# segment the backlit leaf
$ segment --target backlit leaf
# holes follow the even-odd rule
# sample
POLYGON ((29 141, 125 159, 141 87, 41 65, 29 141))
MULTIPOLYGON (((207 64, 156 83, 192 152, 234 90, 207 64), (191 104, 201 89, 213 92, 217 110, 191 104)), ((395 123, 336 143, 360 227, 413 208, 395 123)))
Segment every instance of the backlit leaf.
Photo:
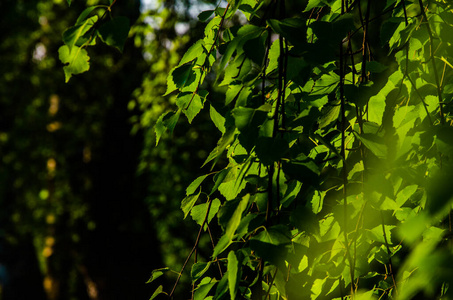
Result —
POLYGON ((201 189, 197 194, 193 194, 185 197, 182 201, 181 204, 181 210, 182 210, 184 214, 184 218, 186 218, 188 214, 189 214, 199 197, 201 193, 201 189))
POLYGON ((235 251, 230 251, 228 255, 228 283, 230 294, 230 298, 231 300, 235 300, 237 291, 238 283, 240 278, 238 278, 239 272, 239 264, 236 256, 234 252, 235 251))
POLYGON ((149 300, 153 300, 154 299, 158 296, 162 294, 166 294, 166 295, 168 294, 163 291, 163 287, 161 284, 154 292, 149 300))
POLYGON ((195 193, 198 188, 200 185, 208 175, 204 175, 197 177, 186 189, 186 194, 187 196, 195 193))
POLYGON ((72 47, 72 50, 66 45, 59 47, 59 58, 65 65, 63 68, 65 75, 65 81, 68 82, 70 78, 71 78, 73 74, 79 74, 89 70, 89 57, 86 50, 75 46, 72 47))
POLYGON ((159 269, 156 269, 152 271, 152 274, 150 278, 146 283, 150 283, 152 282, 163 275, 163 274, 171 269, 168 268, 163 268, 159 269))
POLYGON ((79 24, 72 27, 66 30, 63 34, 63 40, 64 42, 69 48, 72 52, 74 46, 80 38, 92 28, 97 21, 99 16, 95 15, 83 21, 79 24))
POLYGON ((164 96, 193 82, 195 77, 195 74, 193 70, 193 61, 191 61, 176 67, 170 71, 167 80, 167 90, 164 96))
MULTIPOLYGON (((193 207, 190 213, 192 218, 197 224, 201 226, 206 217, 207 209, 210 205, 207 203, 202 203, 204 204, 197 205, 193 207)), ((207 220, 206 221, 208 225, 217 213, 219 209, 221 204, 219 199, 216 198, 212 200, 212 201, 207 220)))
POLYGON ((198 262, 194 264, 193 263, 191 270, 191 275, 192 281, 193 283, 204 275, 209 268, 211 264, 211 262, 198 262))

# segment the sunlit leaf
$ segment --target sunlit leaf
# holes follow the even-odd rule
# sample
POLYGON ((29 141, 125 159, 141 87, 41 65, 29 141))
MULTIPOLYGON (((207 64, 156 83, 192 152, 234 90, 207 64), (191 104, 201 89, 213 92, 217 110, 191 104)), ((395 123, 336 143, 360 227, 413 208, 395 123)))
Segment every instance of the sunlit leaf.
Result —
POLYGON ((75 74, 79 74, 89 70, 89 61, 90 57, 88 55, 86 50, 75 46, 72 47, 72 50, 66 45, 59 47, 59 58, 65 65, 63 68, 65 75, 65 81, 68 82, 71 77, 75 74))
POLYGON ((192 282, 194 282, 196 281, 204 275, 208 270, 212 262, 198 262, 194 264, 193 263, 191 270, 191 274, 192 282))
POLYGON ((95 15, 85 20, 81 21, 81 23, 70 28, 66 30, 63 34, 63 39, 64 43, 68 46, 72 53, 72 51, 74 46, 80 38, 92 28, 97 21, 99 16, 95 15))
POLYGON ((206 299, 206 297, 209 293, 211 289, 215 286, 216 282, 211 281, 210 278, 206 277, 205 277, 198 286, 194 294, 194 300, 201 300, 206 299))
POLYGON ((187 216, 191 211, 197 200, 198 200, 201 193, 201 189, 197 194, 194 194, 187 196, 182 200, 181 205, 181 210, 182 210, 184 214, 184 218, 188 217, 187 216))
POLYGON ((146 283, 150 283, 152 282, 163 275, 164 274, 171 269, 168 268, 163 268, 159 269, 156 269, 152 271, 152 274, 150 278, 146 283))
POLYGON ((200 185, 208 175, 206 175, 208 174, 197 177, 186 189, 186 194, 187 196, 195 193, 198 188, 200 185))
POLYGON ((167 293, 163 291, 163 287, 161 284, 154 292, 149 300, 153 300, 154 299, 160 295, 163 294, 167 295, 167 293))
POLYGON ((86 20, 86 19, 90 13, 102 6, 91 6, 87 8, 81 13, 76 21, 75 25, 79 25, 83 24, 86 20))
POLYGON ((231 300, 235 300, 237 291, 238 283, 240 278, 238 278, 239 272, 239 264, 236 256, 234 252, 235 251, 230 251, 228 255, 228 283, 230 294, 230 296, 231 300))
POLYGON ((195 77, 195 73, 193 71, 193 61, 191 61, 176 67, 170 71, 167 80, 167 90, 164 96, 193 82, 195 77))
POLYGON ((190 124, 193 120, 198 113, 202 110, 204 103, 203 98, 201 98, 199 94, 195 93, 187 92, 182 92, 184 93, 180 93, 176 99, 176 102, 178 106, 186 116, 190 124))
POLYGON ((304 11, 305 12, 309 11, 314 8, 317 7, 323 6, 325 5, 323 1, 321 0, 309 0, 307 5, 304 11))
POLYGON ((168 130, 170 131, 170 134, 172 134, 180 115, 181 111, 181 109, 180 109, 176 112, 167 112, 160 116, 156 123, 155 127, 156 139, 156 145, 157 145, 164 132, 168 130))
MULTIPOLYGON (((205 219, 208 207, 209 207, 209 203, 202 203, 204 204, 197 205, 193 207, 190 213, 192 218, 200 227, 205 219)), ((208 216, 206 222, 208 224, 209 224, 219 210, 221 204, 219 199, 216 198, 212 200, 212 201, 208 216)))
POLYGON ((214 124, 221 132, 223 135, 225 132, 225 117, 223 117, 211 104, 210 106, 210 115, 211 119, 214 124))

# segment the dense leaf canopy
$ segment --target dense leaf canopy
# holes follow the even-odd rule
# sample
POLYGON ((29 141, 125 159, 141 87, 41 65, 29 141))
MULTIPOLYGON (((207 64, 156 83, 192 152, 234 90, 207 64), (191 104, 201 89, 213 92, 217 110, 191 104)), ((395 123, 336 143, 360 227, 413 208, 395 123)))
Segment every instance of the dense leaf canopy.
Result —
MULTIPOLYGON (((234 0, 216 3, 198 15, 195 23, 187 12, 178 12, 178 2, 169 1, 141 16, 135 24, 121 14, 120 0, 100 5, 95 4, 79 11, 77 19, 65 29, 58 52, 67 83, 97 71, 93 66, 99 58, 93 50, 108 45, 127 56, 126 43, 132 39, 152 68, 146 71, 128 106, 132 112, 133 132, 145 132, 138 172, 155 175, 154 184, 149 184, 150 197, 148 202, 152 217, 158 226, 157 236, 166 267, 153 270, 148 282, 153 289, 150 298, 238 299, 378 299, 453 298, 453 264, 451 215, 453 192, 449 180, 453 174, 452 98, 453 94, 453 5, 443 0, 322 0, 294 1, 234 0), (184 228, 174 224, 183 224, 193 248, 171 233, 184 228)), ((51 173, 52 165, 48 159, 47 172, 51 173)))

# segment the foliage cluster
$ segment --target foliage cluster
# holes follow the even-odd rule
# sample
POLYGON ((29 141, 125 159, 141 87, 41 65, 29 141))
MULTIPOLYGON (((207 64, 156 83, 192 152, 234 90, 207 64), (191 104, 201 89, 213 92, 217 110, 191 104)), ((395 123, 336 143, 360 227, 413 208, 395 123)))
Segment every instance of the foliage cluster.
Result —
MULTIPOLYGON (((222 7, 202 12, 198 19, 206 24, 203 38, 194 42, 168 76, 166 95, 176 95, 176 109, 165 113, 156 121, 155 130, 157 143, 167 133, 172 133, 183 114, 191 124, 201 111, 208 111, 213 125, 219 130, 220 139, 203 164, 210 167, 207 173, 196 178, 187 188, 181 207, 185 217, 190 216, 200 227, 193 249, 188 256, 172 290, 159 286, 151 299, 163 294, 172 297, 190 257, 196 257, 190 271, 193 299, 319 299, 324 298, 379 299, 410 299, 416 297, 453 297, 452 278, 451 210, 453 190, 448 180, 452 174, 453 132, 451 121, 453 86, 452 6, 448 1, 370 0, 311 0, 307 2, 235 0, 222 7), (197 260, 200 237, 209 235, 214 247, 207 261, 197 260), (225 96, 210 98, 210 84, 225 96), (247 24, 232 22, 239 14, 247 24)), ((154 270, 149 282, 153 282, 170 269, 154 270)), ((88 15, 84 15, 81 22, 90 23, 88 15)))

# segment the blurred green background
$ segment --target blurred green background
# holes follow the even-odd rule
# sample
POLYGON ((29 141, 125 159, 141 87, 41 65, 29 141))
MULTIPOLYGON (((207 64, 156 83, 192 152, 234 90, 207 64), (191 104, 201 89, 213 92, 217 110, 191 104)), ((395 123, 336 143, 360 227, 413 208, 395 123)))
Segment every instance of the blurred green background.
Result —
MULTIPOLYGON (((166 76, 192 42, 198 39, 203 32, 204 24, 196 23, 196 15, 211 4, 185 0, 142 3, 138 0, 122 0, 115 4, 113 14, 127 16, 133 25, 123 54, 112 48, 99 44, 88 49, 91 59, 89 72, 75 76, 65 85, 62 63, 58 59, 58 49, 62 44, 61 36, 65 29, 71 26, 86 6, 104 3, 100 0, 74 1, 70 8, 65 0, 30 1, 26 0, 1 0, 0 5, 0 169, 0 299, 149 299, 154 287, 145 284, 153 269, 166 266, 178 271, 193 244, 197 230, 189 218, 183 221, 179 207, 187 185, 198 175, 206 149, 213 148, 220 133, 207 122, 208 116, 202 114, 195 119, 196 126, 189 127, 184 119, 171 137, 165 137, 156 149, 152 126, 161 113, 174 105, 173 97, 162 98, 166 87, 166 76)), ((187 298, 188 295, 175 294, 176 298, 187 298)), ((182 284, 190 284, 185 277, 182 284)))

